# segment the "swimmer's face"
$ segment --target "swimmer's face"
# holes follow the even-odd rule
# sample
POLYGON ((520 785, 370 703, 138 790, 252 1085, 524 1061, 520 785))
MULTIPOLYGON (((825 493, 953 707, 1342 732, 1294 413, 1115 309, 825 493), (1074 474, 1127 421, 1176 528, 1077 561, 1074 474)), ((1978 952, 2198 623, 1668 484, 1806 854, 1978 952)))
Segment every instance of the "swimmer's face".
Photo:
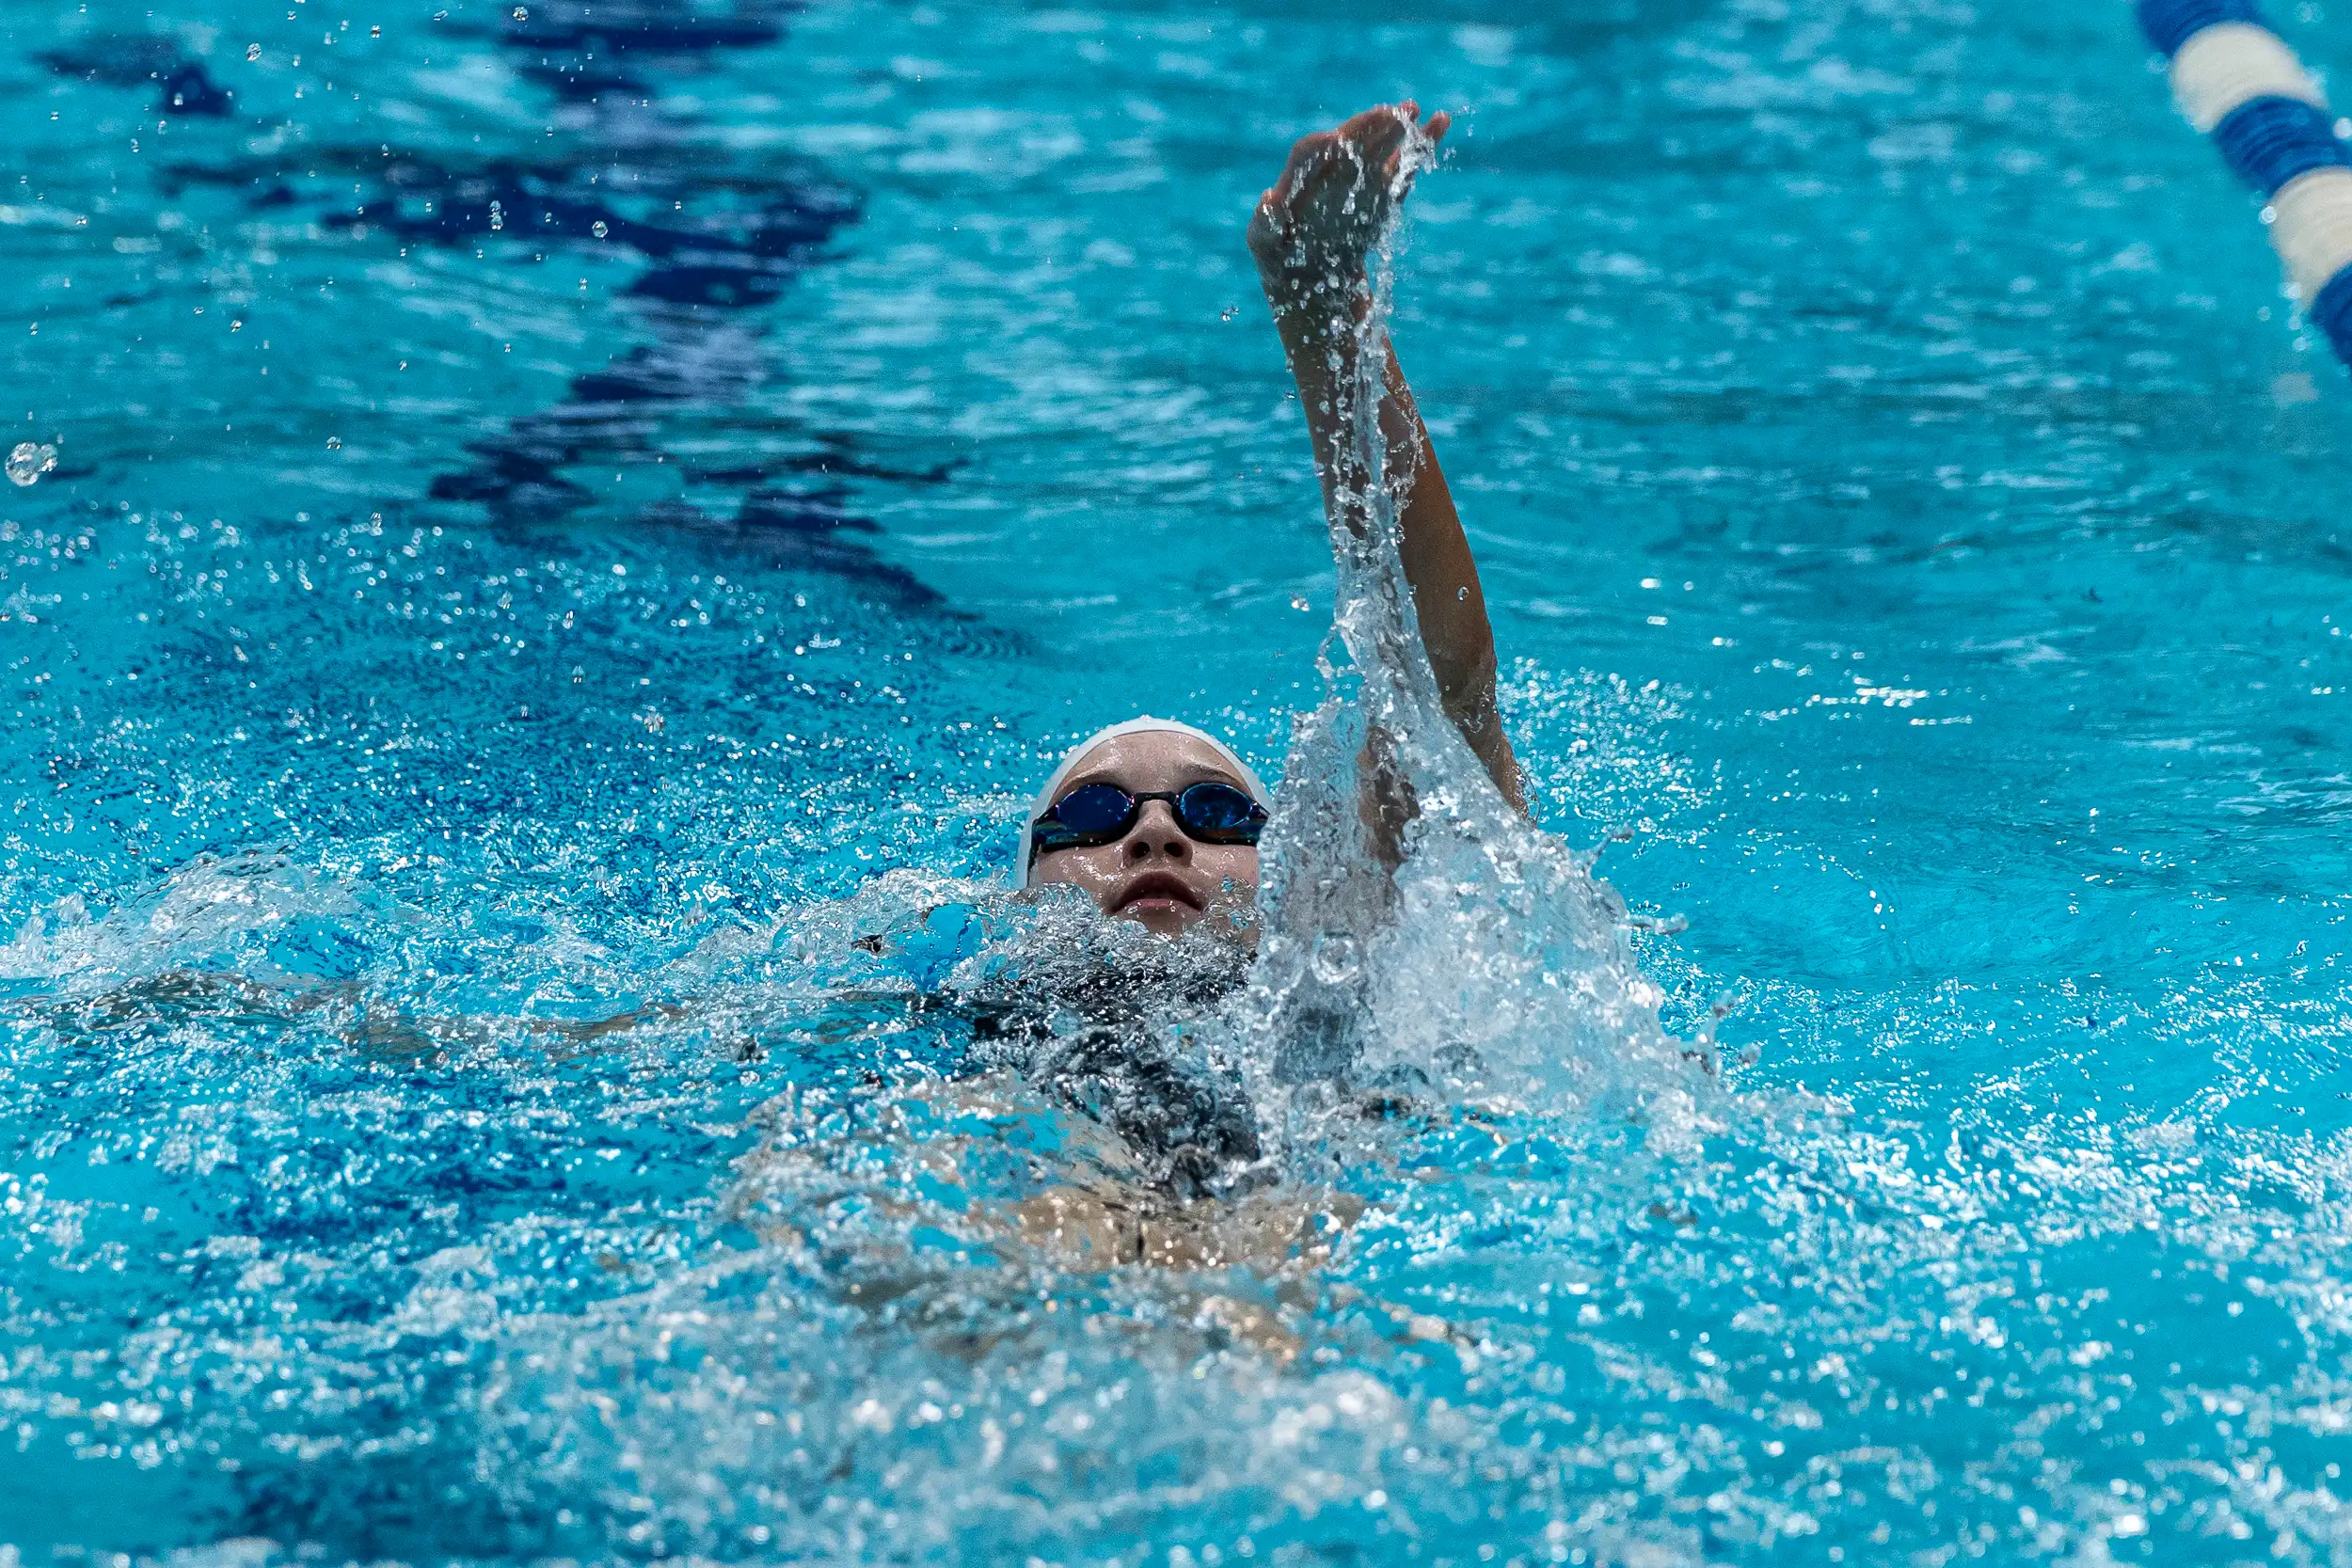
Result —
MULTIPOLYGON (((1202 844, 1192 840, 1178 824, 1170 800, 1145 800, 1135 823, 1123 837, 1109 844, 1048 850, 1038 855, 1030 879, 1034 884, 1071 883, 1087 891, 1106 915, 1133 920, 1160 935, 1176 935, 1209 918, 1219 931, 1232 929, 1232 915, 1255 904, 1260 857, 1256 846, 1202 844)), ((1168 731, 1147 731, 1109 738, 1087 752, 1060 786, 1061 797, 1087 784, 1108 784, 1130 793, 1180 792, 1195 784, 1212 781, 1247 788, 1213 749, 1192 736, 1168 731)))

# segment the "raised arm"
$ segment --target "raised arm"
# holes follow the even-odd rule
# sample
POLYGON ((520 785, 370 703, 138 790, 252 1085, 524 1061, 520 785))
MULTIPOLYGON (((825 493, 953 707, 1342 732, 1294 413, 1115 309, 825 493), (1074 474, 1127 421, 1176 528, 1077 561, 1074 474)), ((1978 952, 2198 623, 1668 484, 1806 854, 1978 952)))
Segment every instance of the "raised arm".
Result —
MULTIPOLYGON (((1362 509, 1368 478, 1345 437, 1359 384, 1359 325, 1371 306, 1366 257, 1409 184, 1418 105, 1408 102, 1364 111, 1335 129, 1303 137, 1295 145, 1280 181, 1262 197, 1248 235, 1305 411, 1330 525, 1360 535, 1368 524, 1362 509)), ((1392 350, 1388 353, 1378 414, 1387 483, 1400 501, 1401 555, 1422 633, 1447 714, 1509 801, 1524 811, 1518 764, 1496 712, 1496 651, 1475 562, 1412 393, 1392 350)), ((1440 111, 1418 130, 1429 144, 1445 135, 1449 118, 1440 111)))

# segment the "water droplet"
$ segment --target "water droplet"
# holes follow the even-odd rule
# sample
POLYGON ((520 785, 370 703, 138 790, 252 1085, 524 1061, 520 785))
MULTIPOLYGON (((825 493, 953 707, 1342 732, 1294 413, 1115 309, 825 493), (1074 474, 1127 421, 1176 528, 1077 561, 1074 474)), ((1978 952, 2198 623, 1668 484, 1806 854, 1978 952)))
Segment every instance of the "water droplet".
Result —
POLYGON ((261 57, 262 50, 258 43, 248 44, 246 54, 246 57, 248 62, 258 61, 261 57))
POLYGON ((606 222, 600 219, 592 224, 592 232, 596 238, 601 239, 606 238, 609 232, 609 228, 606 222))
POLYGON ((1468 586, 1457 587, 1457 602, 1466 602, 1468 597, 1468 586))
POLYGON ((330 450, 338 450, 342 448, 342 444, 340 436, 330 436, 326 441, 326 447, 330 450))
POLYGON ((23 441, 13 448, 6 463, 6 471, 9 480, 19 486, 30 486, 42 475, 53 470, 56 466, 56 451, 54 446, 23 441))
POLYGON ((1345 933, 1332 932, 1317 937, 1311 961, 1315 977, 1329 986, 1343 986, 1355 980, 1360 973, 1360 952, 1356 940, 1345 933))

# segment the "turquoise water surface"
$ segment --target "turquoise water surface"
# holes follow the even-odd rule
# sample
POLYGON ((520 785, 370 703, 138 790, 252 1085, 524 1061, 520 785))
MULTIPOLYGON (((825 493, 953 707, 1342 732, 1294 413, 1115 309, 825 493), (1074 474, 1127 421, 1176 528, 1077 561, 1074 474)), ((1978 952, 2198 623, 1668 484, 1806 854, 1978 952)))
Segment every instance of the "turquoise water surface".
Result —
MULTIPOLYGON (((0 498, 0 1568, 102 1554, 187 1560, 1581 1563, 2341 1562, 2352 1558, 2352 1078, 2347 1078, 2345 378, 2292 316, 2252 207, 2171 107, 2125 7, 1922 0, 1626 0, 1543 8, 1463 0, 1077 6, 941 0, 42 6, 9 0, 0 85, 3 447, 29 444, 0 498), (1271 980, 1168 1035, 1234 1074, 1263 1144, 1256 1183, 1190 1215, 1189 1252, 1114 1268, 1018 1218, 1138 1190, 1104 1126, 988 1053, 986 988, 1117 942, 1000 896, 1025 798, 1077 736, 1143 710, 1204 723, 1307 802, 1344 747, 1292 754, 1293 721, 1350 684, 1314 474, 1241 231, 1293 136, 1406 92, 1458 117, 1398 252, 1394 329, 1480 556, 1537 819, 1611 880, 1623 910, 1558 846, 1477 828, 1412 872, 1424 920, 1268 950, 1277 978, 1378 992, 1366 1053, 1410 1091, 1366 1113, 1293 1072, 1271 980)), ((2314 67, 2352 65, 2339 24, 2312 5, 2273 17, 2314 67)), ((1288 837, 1294 888, 1326 851, 1288 837)))

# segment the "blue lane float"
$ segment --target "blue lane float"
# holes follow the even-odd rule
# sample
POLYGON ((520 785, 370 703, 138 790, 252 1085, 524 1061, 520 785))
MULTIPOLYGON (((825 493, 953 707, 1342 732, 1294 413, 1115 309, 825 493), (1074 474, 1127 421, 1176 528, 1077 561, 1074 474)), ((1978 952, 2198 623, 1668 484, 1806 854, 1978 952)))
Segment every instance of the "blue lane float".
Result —
POLYGON ((2289 46, 2268 28, 2252 0, 2137 0, 2137 20, 2151 43, 2169 57, 2174 96, 2185 119, 2213 141, 2233 171, 2265 200, 2270 237, 2309 321, 2326 335, 2340 358, 2352 366, 2352 154, 2320 88, 2289 46))

